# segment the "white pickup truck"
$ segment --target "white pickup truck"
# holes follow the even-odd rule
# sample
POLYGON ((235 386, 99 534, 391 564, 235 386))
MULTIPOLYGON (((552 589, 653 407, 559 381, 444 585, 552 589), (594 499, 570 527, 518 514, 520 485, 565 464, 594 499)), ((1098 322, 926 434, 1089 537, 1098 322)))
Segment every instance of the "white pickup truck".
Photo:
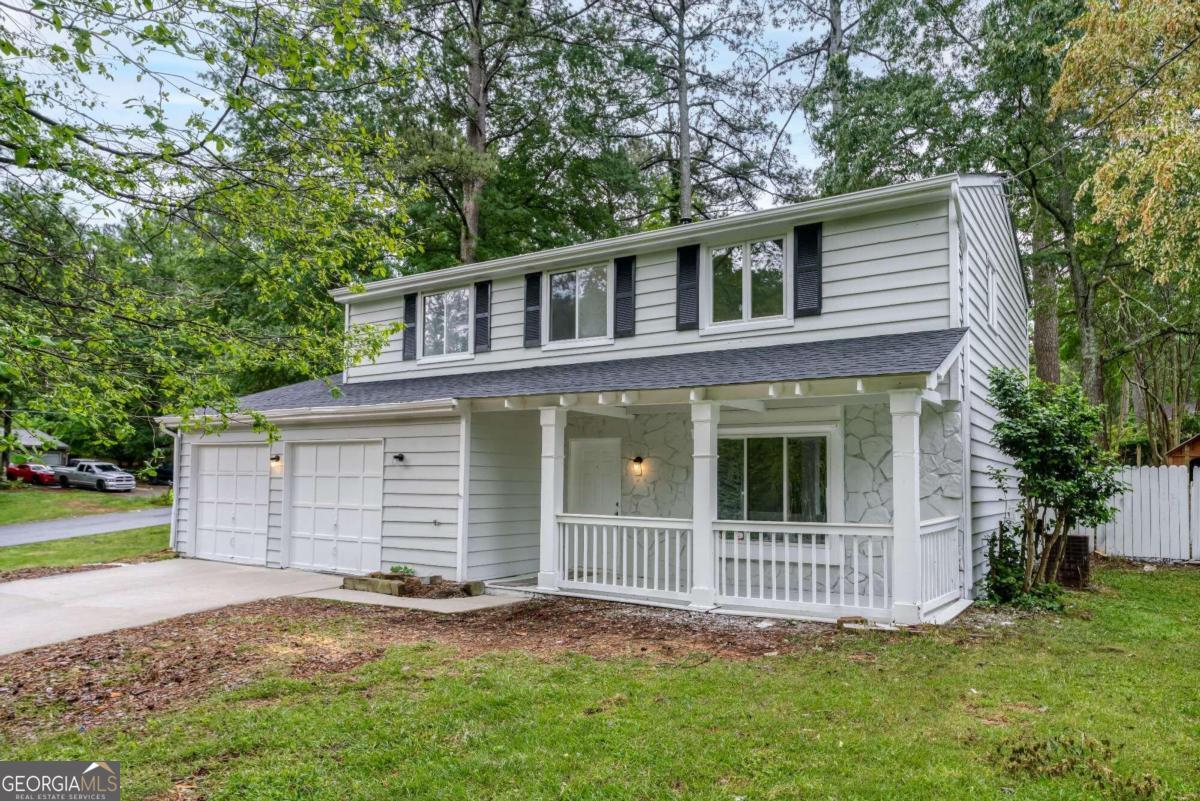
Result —
POLYGON ((94 488, 99 491, 131 491, 137 486, 134 476, 122 470, 112 463, 88 460, 81 460, 67 467, 54 467, 59 484, 64 488, 73 486, 94 488))

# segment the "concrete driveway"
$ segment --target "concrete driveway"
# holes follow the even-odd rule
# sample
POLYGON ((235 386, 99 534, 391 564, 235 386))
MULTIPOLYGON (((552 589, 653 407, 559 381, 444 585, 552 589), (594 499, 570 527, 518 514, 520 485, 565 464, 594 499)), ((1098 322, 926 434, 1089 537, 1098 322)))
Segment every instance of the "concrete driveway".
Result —
POLYGON ((170 507, 154 507, 123 512, 79 516, 27 523, 12 524, 0 526, 0 547, 120 531, 170 523, 170 507))
POLYGON ((269 598, 311 592, 341 586, 341 577, 289 569, 283 570, 186 559, 175 559, 26 580, 0 583, 0 654, 12 653, 30 648, 128 627, 144 625, 180 615, 269 598))

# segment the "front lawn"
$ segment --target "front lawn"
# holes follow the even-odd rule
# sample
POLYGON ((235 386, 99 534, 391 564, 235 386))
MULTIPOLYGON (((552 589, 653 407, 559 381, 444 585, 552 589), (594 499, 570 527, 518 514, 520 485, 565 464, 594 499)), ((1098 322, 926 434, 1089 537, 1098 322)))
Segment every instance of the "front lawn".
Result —
POLYGON ((957 625, 921 634, 845 631, 816 626, 714 627, 707 618, 582 602, 532 603, 464 618, 293 599, 181 619, 161 630, 42 649, 0 660, 0 685, 18 688, 10 701, 0 694, 0 716, 9 719, 8 759, 120 759, 126 798, 287 799, 817 799, 1071 799, 1198 798, 1200 785, 1200 570, 1111 567, 1098 570, 1096 592, 1072 594, 1066 615, 1021 617, 975 611, 957 625), (152 702, 129 696, 138 676, 150 676, 152 702), (92 728, 79 732, 80 692, 87 693, 92 728), (207 690, 171 691, 208 669, 207 690), (237 672, 255 661, 273 666, 254 678, 237 672))
POLYGON ((110 512, 130 511, 156 506, 155 496, 144 494, 105 493, 83 489, 41 488, 29 486, 11 490, 0 491, 0 525, 38 521, 110 512))
POLYGON ((169 540, 169 525, 160 525, 130 530, 12 546, 0 547, 0 573, 31 568, 64 568, 87 564, 124 561, 151 555, 162 558, 172 555, 165 551, 169 540))

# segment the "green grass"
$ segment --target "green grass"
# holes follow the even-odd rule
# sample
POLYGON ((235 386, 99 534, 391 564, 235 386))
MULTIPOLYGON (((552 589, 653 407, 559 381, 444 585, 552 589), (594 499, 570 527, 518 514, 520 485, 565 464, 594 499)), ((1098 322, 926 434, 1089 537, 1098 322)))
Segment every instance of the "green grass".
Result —
POLYGON ((0 572, 33 567, 65 567, 83 564, 119 561, 163 550, 168 547, 169 525, 160 525, 130 530, 13 546, 0 547, 0 572))
POLYGON ((156 505, 154 496, 104 493, 91 490, 72 489, 68 490, 45 488, 24 487, 17 489, 0 491, 0 525, 38 521, 100 513, 127 511, 148 508, 156 505))
POLYGON ((578 655, 542 661, 516 651, 463 660, 436 646, 404 646, 350 674, 264 680, 135 725, 114 725, 11 746, 7 759, 120 759, 126 800, 164 795, 184 781, 206 799, 677 799, 988 799, 1197 798, 1200 779, 1200 570, 1105 570, 1099 592, 1072 595, 1068 614, 1025 619, 969 637, 952 631, 910 636, 847 632, 797 654, 742 661, 685 659, 668 665, 636 660, 602 661, 578 655), (1154 792, 1140 795, 1143 780, 1154 792))

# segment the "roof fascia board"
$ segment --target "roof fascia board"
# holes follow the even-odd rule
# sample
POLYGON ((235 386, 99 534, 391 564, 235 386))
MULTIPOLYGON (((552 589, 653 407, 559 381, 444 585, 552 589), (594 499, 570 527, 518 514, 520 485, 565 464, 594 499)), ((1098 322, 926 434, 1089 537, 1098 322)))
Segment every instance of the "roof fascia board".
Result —
POLYGON ((468 265, 367 283, 359 293, 345 286, 329 293, 339 303, 350 303, 382 298, 419 290, 450 287, 485 278, 496 278, 523 272, 531 268, 550 269, 578 264, 600 257, 608 258, 656 249, 668 249, 708 237, 714 237, 744 228, 756 228, 786 223, 791 224, 880 211, 948 197, 950 187, 961 178, 955 173, 927 179, 700 222, 666 228, 468 265))
MULTIPOLYGON (((422 415, 453 414, 457 413, 459 405, 455 399, 433 399, 433 400, 375 404, 320 407, 304 407, 274 410, 265 410, 261 412, 267 420, 274 423, 329 422, 329 418, 336 417, 338 422, 422 415)), ((180 426, 184 419, 179 416, 162 416, 154 419, 161 425, 171 427, 180 426)), ((245 414, 235 414, 227 416, 226 421, 233 425, 251 424, 254 418, 245 414)), ((193 419, 220 419, 214 415, 204 415, 193 419)))

